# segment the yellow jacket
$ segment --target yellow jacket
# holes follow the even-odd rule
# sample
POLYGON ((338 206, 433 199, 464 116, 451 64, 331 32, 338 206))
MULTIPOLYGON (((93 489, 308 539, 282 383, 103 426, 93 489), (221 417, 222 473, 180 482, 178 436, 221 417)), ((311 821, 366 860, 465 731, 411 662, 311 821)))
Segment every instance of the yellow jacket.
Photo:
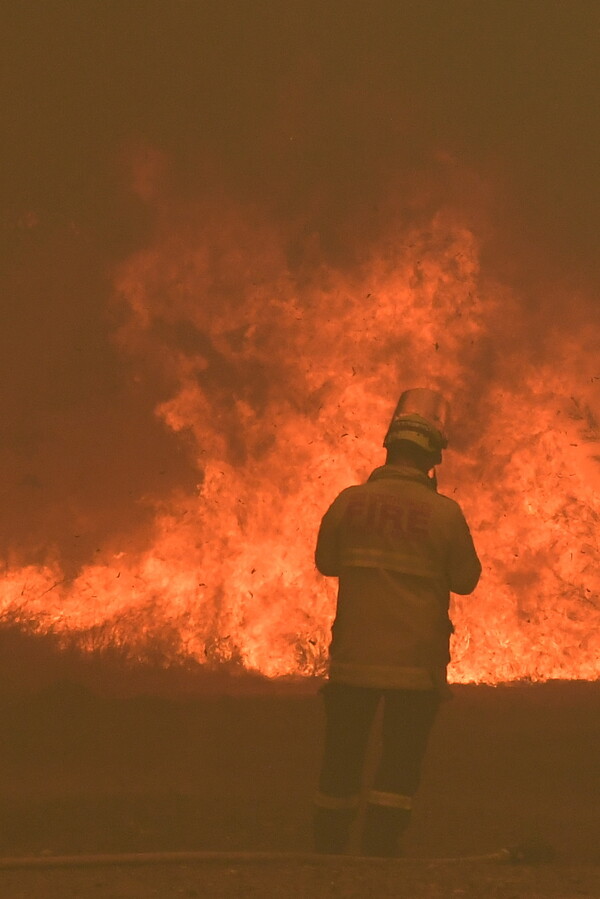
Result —
POLYGON ((435 491, 428 476, 415 468, 385 465, 375 470, 365 484, 349 487, 338 496, 321 521, 315 556, 317 568, 323 575, 339 577, 338 601, 330 649, 330 679, 337 682, 382 688, 425 689, 446 689, 446 668, 449 661, 449 639, 453 628, 448 615, 450 591, 466 595, 474 590, 482 570, 469 529, 459 504, 435 491))

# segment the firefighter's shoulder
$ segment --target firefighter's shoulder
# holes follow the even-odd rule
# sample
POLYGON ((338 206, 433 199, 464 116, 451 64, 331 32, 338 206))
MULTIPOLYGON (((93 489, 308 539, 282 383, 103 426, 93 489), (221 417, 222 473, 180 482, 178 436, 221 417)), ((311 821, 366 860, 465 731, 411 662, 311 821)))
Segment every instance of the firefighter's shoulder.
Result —
POLYGON ((441 514, 450 519, 464 519, 464 514, 461 506, 456 500, 442 493, 435 493, 437 507, 440 513, 441 514))

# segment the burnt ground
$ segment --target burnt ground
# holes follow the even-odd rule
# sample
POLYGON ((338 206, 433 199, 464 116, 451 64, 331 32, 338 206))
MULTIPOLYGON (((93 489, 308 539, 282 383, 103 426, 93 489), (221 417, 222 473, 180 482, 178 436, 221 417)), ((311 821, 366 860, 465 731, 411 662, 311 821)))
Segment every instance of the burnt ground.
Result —
MULTIPOLYGON (((310 804, 318 769, 323 720, 316 684, 272 686, 258 681, 219 680, 178 695, 106 695, 69 679, 35 691, 2 697, 0 789, 1 807, 0 856, 9 856, 192 850, 310 852, 310 804)), ((411 897, 487 897, 491 899, 600 897, 600 683, 553 683, 540 685, 454 687, 454 699, 443 708, 433 734, 413 823, 405 844, 406 858, 397 862, 277 860, 248 863, 233 859, 193 864, 41 870, 0 870, 0 897, 41 899, 202 896, 211 897, 411 897), (516 865, 490 861, 439 861, 444 858, 484 855, 515 845, 552 848, 555 860, 516 865)))

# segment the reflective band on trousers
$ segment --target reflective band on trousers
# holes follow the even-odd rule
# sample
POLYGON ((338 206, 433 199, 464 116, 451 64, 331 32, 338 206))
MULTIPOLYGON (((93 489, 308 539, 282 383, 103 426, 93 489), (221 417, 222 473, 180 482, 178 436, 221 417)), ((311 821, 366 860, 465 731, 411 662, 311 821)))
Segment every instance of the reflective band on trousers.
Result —
POLYGON ((372 805, 409 810, 412 808, 412 796, 371 790, 367 795, 367 802, 372 805))
POLYGON ((360 795, 341 797, 331 796, 323 793, 317 792, 314 798, 314 804, 320 808, 336 810, 337 809, 353 809, 359 806, 360 795))

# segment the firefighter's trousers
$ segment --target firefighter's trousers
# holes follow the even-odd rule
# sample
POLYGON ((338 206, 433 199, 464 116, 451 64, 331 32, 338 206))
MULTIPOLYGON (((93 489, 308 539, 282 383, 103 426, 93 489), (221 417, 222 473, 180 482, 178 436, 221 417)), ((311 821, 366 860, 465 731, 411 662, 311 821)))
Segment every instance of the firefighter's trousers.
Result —
POLYGON ((409 822, 412 799, 419 784, 421 767, 429 735, 440 703, 437 691, 399 690, 384 690, 329 682, 323 689, 326 718, 325 745, 318 792, 315 799, 314 834, 315 847, 318 852, 337 854, 343 852, 348 842, 351 825, 359 806, 366 752, 379 701, 383 698, 382 744, 381 755, 372 786, 367 795, 367 803, 361 850, 365 855, 392 856, 397 855, 399 838, 409 822))

